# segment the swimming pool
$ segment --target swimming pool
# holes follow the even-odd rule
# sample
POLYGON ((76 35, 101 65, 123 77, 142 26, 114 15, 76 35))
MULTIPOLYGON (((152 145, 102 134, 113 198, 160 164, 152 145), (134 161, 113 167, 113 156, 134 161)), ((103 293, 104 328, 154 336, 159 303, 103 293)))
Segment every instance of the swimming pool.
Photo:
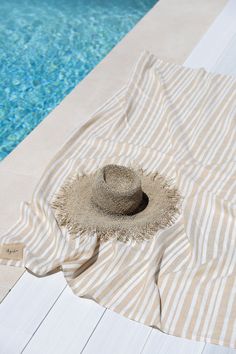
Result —
POLYGON ((1 82, 0 99, 0 159, 4 159, 24 138, 91 70, 138 21, 158 0, 21 0, 1 0, 0 5, 0 78, 1 82))

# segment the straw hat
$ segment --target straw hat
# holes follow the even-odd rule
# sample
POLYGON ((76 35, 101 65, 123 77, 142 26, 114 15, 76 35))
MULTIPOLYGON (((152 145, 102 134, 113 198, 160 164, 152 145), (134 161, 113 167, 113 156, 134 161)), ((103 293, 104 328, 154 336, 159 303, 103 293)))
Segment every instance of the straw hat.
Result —
POLYGON ((163 177, 157 173, 151 174, 146 174, 141 170, 135 170, 123 166, 113 165, 107 165, 96 171, 95 174, 80 176, 77 175, 67 180, 53 199, 52 206, 55 210, 55 215, 60 226, 68 228, 70 234, 75 237, 84 233, 93 232, 103 241, 113 238, 123 241, 132 239, 137 240, 149 239, 154 236, 158 229, 166 227, 172 224, 178 211, 179 194, 175 188, 171 187, 163 177))

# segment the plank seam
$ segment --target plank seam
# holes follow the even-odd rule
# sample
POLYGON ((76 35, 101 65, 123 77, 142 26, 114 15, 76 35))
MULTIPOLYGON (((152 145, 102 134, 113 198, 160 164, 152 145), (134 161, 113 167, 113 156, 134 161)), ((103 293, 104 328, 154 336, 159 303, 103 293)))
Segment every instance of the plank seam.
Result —
POLYGON ((7 289, 10 290, 6 293, 5 297, 4 295, 3 297, 0 301, 0 305, 4 300, 7 296, 8 296, 10 292, 16 285, 24 274, 25 274, 26 270, 23 271, 23 272, 16 281, 11 288, 7 289))
POLYGON ((81 354, 83 353, 85 349, 93 335, 102 319, 107 309, 104 309, 104 310, 101 316, 93 329, 88 338, 85 344, 80 353, 81 354))
POLYGON ((149 341, 151 334, 153 330, 154 329, 150 329, 150 331, 144 343, 140 352, 140 354, 142 354, 143 353, 148 341, 149 341))
POLYGON ((23 353, 31 341, 38 330, 41 326, 44 321, 54 306, 59 299, 60 297, 67 287, 67 285, 66 285, 56 298, 55 300, 49 309, 46 313, 42 320, 41 320, 39 324, 33 333, 30 338, 25 345, 21 352, 21 354, 23 353))
POLYGON ((201 352, 201 354, 204 354, 204 352, 206 348, 206 343, 205 343, 203 348, 201 352))

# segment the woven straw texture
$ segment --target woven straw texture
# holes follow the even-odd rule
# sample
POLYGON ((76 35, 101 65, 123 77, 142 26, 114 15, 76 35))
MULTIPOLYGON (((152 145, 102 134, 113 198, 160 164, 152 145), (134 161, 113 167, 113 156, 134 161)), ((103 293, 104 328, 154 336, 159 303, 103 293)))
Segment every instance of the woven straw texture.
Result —
POLYGON ((127 241, 132 240, 141 241, 152 238, 156 235, 158 230, 172 225, 175 220, 177 215, 180 198, 176 188, 170 186, 164 178, 157 173, 147 175, 142 171, 137 172, 134 170, 123 166, 111 165, 107 165, 100 169, 93 175, 75 176, 68 179, 54 198, 52 206, 55 210, 56 218, 61 227, 67 227, 72 237, 79 237, 83 234, 88 233, 95 235, 102 241, 107 241, 114 238, 120 241, 127 241))

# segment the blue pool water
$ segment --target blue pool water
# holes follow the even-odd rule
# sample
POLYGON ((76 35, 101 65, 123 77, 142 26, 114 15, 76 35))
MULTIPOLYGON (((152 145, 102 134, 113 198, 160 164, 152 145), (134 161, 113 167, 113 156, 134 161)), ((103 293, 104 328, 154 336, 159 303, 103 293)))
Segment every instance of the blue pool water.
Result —
POLYGON ((0 0, 0 159, 2 159, 14 149, 24 138, 91 70, 138 21, 158 0, 0 0))

